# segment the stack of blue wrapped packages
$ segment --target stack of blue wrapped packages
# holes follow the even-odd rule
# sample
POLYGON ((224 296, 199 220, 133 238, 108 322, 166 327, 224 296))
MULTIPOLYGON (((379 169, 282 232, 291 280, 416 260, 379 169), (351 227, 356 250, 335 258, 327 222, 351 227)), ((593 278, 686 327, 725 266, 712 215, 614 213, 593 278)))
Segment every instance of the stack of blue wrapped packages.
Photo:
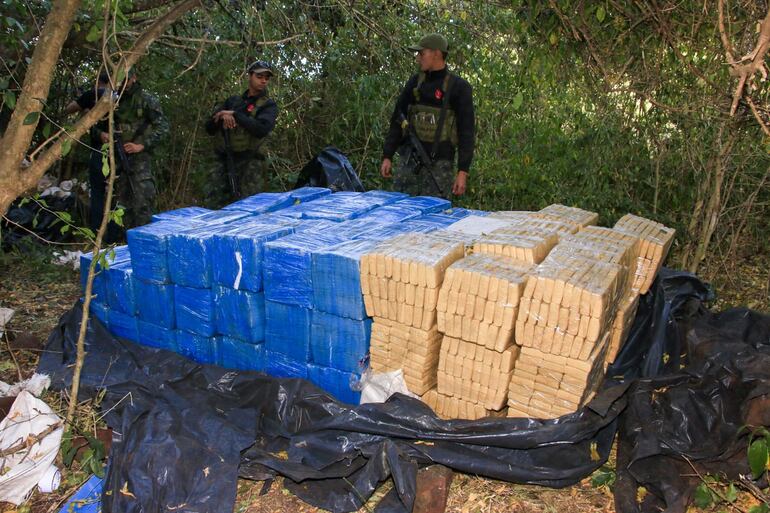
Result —
MULTIPOLYGON (((447 200, 382 191, 332 193, 328 188, 307 187, 282 193, 262 193, 240 200, 216 212, 198 207, 186 207, 154 215, 153 223, 127 231, 128 245, 103 252, 93 287, 92 314, 106 324, 113 334, 152 347, 175 351, 197 362, 238 369, 261 371, 280 377, 297 377, 311 380, 342 401, 357 403, 360 395, 355 386, 367 364, 372 323, 365 313, 360 281, 360 258, 382 241, 405 232, 428 232, 443 228, 468 215, 485 215, 480 212, 452 208, 447 200)), ((92 255, 81 257, 83 287, 92 255)))

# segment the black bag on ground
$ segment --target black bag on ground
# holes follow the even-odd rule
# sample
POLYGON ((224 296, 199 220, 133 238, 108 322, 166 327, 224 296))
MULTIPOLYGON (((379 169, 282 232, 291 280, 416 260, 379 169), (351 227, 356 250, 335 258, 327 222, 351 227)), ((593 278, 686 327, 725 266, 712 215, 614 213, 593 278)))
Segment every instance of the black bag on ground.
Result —
POLYGON ((327 187, 333 192, 346 191, 363 192, 364 188, 356 172, 344 153, 333 146, 326 146, 321 152, 305 165, 300 172, 294 189, 306 186, 321 187, 327 187))
MULTIPOLYGON (((753 356, 768 349, 766 331, 754 333, 744 321, 728 316, 713 315, 698 307, 708 296, 708 289, 692 275, 663 270, 649 296, 642 303, 628 343, 645 347, 625 347, 612 368, 644 368, 647 376, 665 371, 668 360, 640 365, 652 355, 680 354, 681 335, 696 321, 695 334, 715 350, 723 344, 732 346, 729 372, 709 368, 724 363, 720 352, 696 350, 709 358, 694 361, 674 375, 618 384, 611 381, 583 410, 552 420, 492 418, 475 421, 438 419, 422 402, 397 394, 383 404, 352 406, 340 403, 306 380, 273 378, 264 374, 198 365, 176 354, 115 339, 97 319, 89 323, 81 387, 84 396, 106 389, 102 405, 107 423, 119 434, 111 447, 102 506, 104 512, 136 513, 184 503, 186 510, 200 513, 230 511, 235 499, 238 476, 259 481, 283 474, 285 486, 306 502, 336 512, 357 511, 384 479, 393 478, 395 490, 381 511, 412 511, 418 467, 438 463, 462 472, 513 482, 562 487, 577 483, 607 461, 619 422, 622 426, 616 493, 619 512, 631 512, 636 500, 635 484, 644 484, 656 499, 671 504, 689 496, 670 491, 682 483, 669 472, 651 470, 662 467, 658 456, 682 462, 681 453, 693 459, 744 450, 746 444, 736 443, 738 424, 734 416, 744 400, 762 391, 753 380, 766 379, 770 364, 761 368, 739 355, 753 356), (691 380, 691 396, 676 386, 691 380), (651 394, 663 406, 649 412, 651 394), (674 390, 654 388, 656 378, 674 390)), ((51 375, 55 389, 70 385, 81 309, 77 304, 52 332, 37 371, 51 375)), ((770 327, 770 319, 751 314, 753 321, 770 327)))
POLYGON ((38 200, 28 199, 18 199, 12 203, 4 219, 0 223, 0 233, 3 251, 19 245, 21 240, 34 240, 34 242, 65 242, 71 238, 71 232, 62 232, 63 221, 56 215, 56 212, 71 212, 75 211, 76 197, 73 193, 65 197, 47 196, 38 200))

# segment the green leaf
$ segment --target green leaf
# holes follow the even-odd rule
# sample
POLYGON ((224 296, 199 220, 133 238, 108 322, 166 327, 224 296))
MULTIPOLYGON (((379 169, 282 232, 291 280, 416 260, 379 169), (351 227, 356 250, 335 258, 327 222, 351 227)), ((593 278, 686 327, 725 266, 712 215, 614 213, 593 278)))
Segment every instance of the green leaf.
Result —
POLYGON ((610 468, 604 466, 599 469, 593 474, 591 479, 591 483, 593 487, 598 488, 605 486, 611 487, 614 483, 616 478, 615 472, 610 468))
POLYGON ((696 489, 694 495, 694 501, 697 506, 702 509, 708 508, 713 502, 713 499, 711 491, 705 483, 701 483, 696 489))
POLYGON ((121 227, 125 226, 124 225, 123 217, 125 212, 124 209, 119 207, 120 208, 118 208, 111 212, 111 218, 114 223, 121 227))
POLYGON ((748 513, 770 513, 770 508, 767 504, 763 503, 761 503, 761 504, 753 506, 748 510, 748 513))
POLYGON ((86 227, 82 227, 78 230, 82 233, 87 237, 92 240, 95 238, 95 233, 89 228, 86 227))
POLYGON ((605 8, 601 5, 597 8, 596 13, 596 17, 600 24, 601 23, 605 20, 606 14, 605 8))
POLYGON ((737 497, 737 491, 734 485, 735 484, 731 482, 729 485, 725 494, 725 498, 729 503, 733 503, 736 501, 737 497))
POLYGON ((50 137, 52 126, 50 123, 46 123, 44 126, 42 131, 43 135, 46 139, 50 137))
POLYGON ((514 97, 512 106, 513 110, 517 110, 522 106, 523 102, 523 94, 520 90, 514 97))
POLYGON ((748 450, 748 458, 750 467, 754 478, 757 479, 762 476, 768 467, 768 444, 766 438, 758 438, 752 442, 748 450))
POLYGON ((87 42, 94 42, 100 38, 101 34, 101 30, 97 24, 91 26, 88 33, 85 38, 87 42))
POLYGON ((551 32, 549 36, 549 41, 552 46, 553 46, 557 45, 559 40, 558 36, 555 32, 551 32))
POLYGON ((60 233, 63 234, 67 233, 70 229, 70 225, 66 224, 60 228, 60 233))
POLYGON ((106 151, 105 151, 103 147, 102 160, 102 173, 104 177, 108 177, 110 173, 110 169, 108 156, 106 151))
POLYGON ((4 101, 7 106, 11 109, 15 109, 16 100, 16 96, 14 92, 10 90, 6 90, 4 93, 4 101))
POLYGON ((61 148, 62 148, 62 157, 64 157, 70 152, 72 145, 72 139, 68 138, 67 139, 63 141, 61 148))
POLYGON ((40 116, 40 112, 38 111, 33 111, 35 112, 31 112, 26 115, 23 121, 23 125, 31 125, 37 123, 38 120, 40 116))
POLYGON ((5 78, 0 78, 0 90, 4 90, 8 89, 10 79, 7 77, 5 78))

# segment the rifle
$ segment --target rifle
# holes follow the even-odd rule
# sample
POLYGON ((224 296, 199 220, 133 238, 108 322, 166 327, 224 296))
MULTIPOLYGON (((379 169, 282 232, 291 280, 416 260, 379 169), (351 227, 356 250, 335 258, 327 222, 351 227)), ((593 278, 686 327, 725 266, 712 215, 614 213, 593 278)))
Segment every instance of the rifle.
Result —
POLYGON ((407 136, 407 143, 409 151, 407 155, 402 155, 408 160, 414 156, 416 165, 413 170, 415 174, 419 174, 421 168, 425 168, 431 180, 441 196, 444 196, 444 192, 433 174, 431 166, 433 160, 428 154, 418 137, 412 124, 407 119, 403 113, 399 113, 398 121, 407 136))
POLYGON ((122 169, 128 175, 130 175, 132 171, 131 165, 128 154, 125 152, 123 139, 122 136, 122 132, 117 130, 113 132, 114 136, 114 146, 117 152, 119 161, 122 169))
POLYGON ((231 190, 235 197, 239 198, 241 195, 236 174, 235 164, 234 163, 229 131, 225 128, 221 128, 223 135, 225 150, 225 165, 231 190))

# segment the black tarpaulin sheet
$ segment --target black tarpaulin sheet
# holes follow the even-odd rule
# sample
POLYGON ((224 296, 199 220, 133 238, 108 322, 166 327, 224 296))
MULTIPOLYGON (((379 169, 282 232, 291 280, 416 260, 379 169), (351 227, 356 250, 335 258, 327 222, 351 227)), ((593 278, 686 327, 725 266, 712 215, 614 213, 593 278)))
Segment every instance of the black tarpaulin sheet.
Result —
MULTIPOLYGON (((235 500, 237 476, 260 480, 283 474, 287 488, 309 503, 336 512, 358 510, 382 481, 392 477, 398 500, 391 501, 387 511, 410 511, 414 500, 416 470, 422 465, 440 463, 458 471, 514 482, 566 487, 587 476, 607 460, 619 420, 630 402, 641 401, 645 389, 628 378, 641 376, 648 380, 665 372, 678 372, 685 337, 691 322, 712 318, 699 307, 709 290, 692 275, 664 270, 650 293, 644 298, 629 341, 610 370, 615 379, 585 408, 574 414, 547 421, 530 419, 440 420, 421 402, 397 394, 384 404, 353 407, 338 402, 308 382, 198 365, 175 354, 113 338, 97 320, 90 323, 87 336, 87 357, 82 378, 83 396, 106 390, 102 404, 107 422, 115 431, 106 478, 103 511, 123 513, 180 510, 195 512, 231 511, 235 500)), ((54 386, 63 387, 69 384, 81 311, 76 305, 52 332, 38 370, 52 375, 54 386)), ((636 418, 637 424, 624 430, 624 441, 631 444, 630 471, 640 464, 638 454, 652 454, 651 446, 667 447, 667 440, 657 439, 645 419, 636 418), (648 435, 641 453, 634 444, 640 431, 648 435)), ((674 417, 679 424, 669 429, 711 430, 723 419, 698 416, 674 417)), ((632 485, 645 483, 644 476, 634 474, 632 485)))

